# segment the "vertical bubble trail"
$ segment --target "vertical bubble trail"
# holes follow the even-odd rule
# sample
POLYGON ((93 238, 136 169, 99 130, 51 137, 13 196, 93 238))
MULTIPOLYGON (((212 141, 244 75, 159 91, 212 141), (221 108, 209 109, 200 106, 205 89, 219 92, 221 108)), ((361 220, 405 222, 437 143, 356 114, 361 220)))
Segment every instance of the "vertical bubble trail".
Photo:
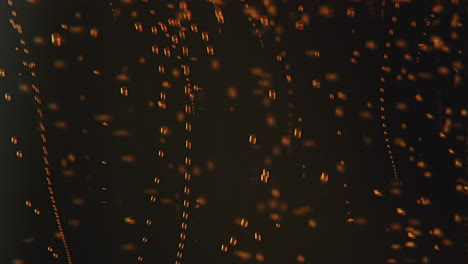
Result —
MULTIPOLYGON (((36 107, 39 119, 38 125, 39 123, 42 145, 43 161, 48 187, 49 196, 54 213, 61 240, 62 240, 67 258, 68 264, 72 264, 72 260, 70 250, 66 239, 60 214, 56 202, 52 180, 48 155, 46 131, 46 127, 44 123, 44 115, 42 109, 42 101, 39 87, 34 83, 37 75, 33 68, 37 67, 35 62, 31 61, 30 63, 23 63, 24 66, 30 74, 32 78, 31 85, 35 93, 34 98, 37 105, 36 107)), ((17 16, 17 11, 15 10, 13 1, 9 0, 8 3, 12 10, 11 12, 10 23, 13 29, 17 31, 21 38, 23 35, 23 29, 21 24, 15 22, 14 18, 17 16)), ((22 52, 26 58, 30 57, 30 53, 25 40, 21 39, 20 44, 23 48, 22 52)))
MULTIPOLYGON (((394 15, 391 19, 391 24, 388 30, 388 37, 385 43, 385 50, 383 56, 383 62, 381 65, 381 73, 379 81, 380 83, 379 87, 380 115, 381 122, 385 141, 387 152, 391 162, 392 166, 394 179, 398 182, 398 174, 392 149, 389 135, 388 126, 385 109, 385 88, 387 79, 391 70, 389 63, 389 52, 392 44, 390 39, 393 39, 394 31, 395 24, 397 19, 394 15)), ((382 2, 382 20, 385 21, 385 9, 387 8, 386 1, 384 0, 382 2)), ((395 3, 395 8, 399 8, 399 3, 395 3)))

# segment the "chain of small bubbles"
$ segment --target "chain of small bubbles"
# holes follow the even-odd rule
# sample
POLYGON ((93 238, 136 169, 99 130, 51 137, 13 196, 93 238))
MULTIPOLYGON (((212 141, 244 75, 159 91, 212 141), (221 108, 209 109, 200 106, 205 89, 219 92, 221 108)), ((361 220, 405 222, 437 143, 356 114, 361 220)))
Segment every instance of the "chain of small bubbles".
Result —
MULTIPOLYGON (((171 45, 166 47, 159 47, 153 44, 151 48, 154 55, 159 55, 161 48, 165 57, 173 59, 178 62, 179 66, 182 71, 185 78, 184 92, 185 98, 184 110, 185 140, 184 177, 182 210, 181 217, 181 230, 179 234, 179 241, 177 250, 175 264, 181 264, 182 262, 187 234, 191 195, 191 185, 192 143, 192 122, 194 114, 195 91, 199 90, 198 86, 192 84, 190 77, 190 67, 188 63, 184 62, 189 60, 189 49, 188 45, 180 45, 186 39, 187 29, 181 25, 185 21, 191 21, 192 15, 185 1, 180 1, 178 11, 181 15, 178 19, 170 18, 167 20, 168 24, 162 22, 158 22, 160 29, 155 25, 151 26, 151 33, 155 35, 159 35, 166 38, 171 41, 171 45), (170 35, 168 29, 173 29, 178 30, 178 34, 170 35), (180 54, 176 51, 180 49, 180 54)), ((161 91, 160 98, 157 104, 160 109, 166 110, 167 93, 161 91)), ((162 126, 160 131, 162 139, 168 134, 169 127, 162 126)), ((203 42, 209 42, 209 37, 207 32, 200 32, 203 42)), ((210 55, 214 55, 214 50, 211 45, 207 45, 206 52, 210 55)), ((136 22, 135 25, 137 31, 143 32, 143 27, 141 22, 136 22)), ((199 33, 198 28, 196 24, 191 24, 190 28, 193 33, 199 33)), ((159 73, 165 74, 166 70, 164 65, 160 64, 158 68, 159 73)), ((160 149, 157 155, 161 158, 165 157, 164 149, 160 149)), ((164 81, 162 86, 167 89, 170 85, 168 81, 164 81)), ((160 178, 155 177, 153 183, 160 184, 160 178)), ((151 196, 149 201, 154 202, 158 201, 155 196, 151 196)), ((152 226, 152 220, 147 218, 146 225, 152 226)), ((145 244, 148 242, 148 238, 145 234, 142 239, 145 244)), ((144 258, 140 255, 137 259, 141 263, 144 258)), ((176 5, 170 5, 169 8, 176 9, 176 5)), ((154 10, 150 10, 151 15, 155 14, 154 10)))
MULTIPOLYGON (((156 25, 152 25, 150 28, 151 34, 161 36, 169 39, 169 35, 167 32, 167 25, 161 22, 158 23, 160 31, 156 25)), ((149 229, 153 224, 153 220, 150 218, 146 218, 145 224, 148 228, 143 234, 141 241, 143 244, 147 244, 149 241, 149 229)), ((142 22, 138 21, 138 13, 135 11, 132 12, 132 17, 135 18, 134 27, 137 32, 144 32, 144 26, 142 22)), ((167 95, 164 91, 160 93, 160 98, 156 105, 162 110, 166 110, 167 108, 166 103, 167 95)), ((160 131, 160 142, 164 142, 164 138, 168 133, 169 128, 165 126, 161 126, 160 131)), ((151 50, 154 55, 160 55, 160 48, 156 45, 152 45, 151 50)), ((158 67, 158 72, 163 75, 166 73, 164 64, 160 64, 158 67)), ((170 48, 164 48, 163 52, 165 56, 170 57, 171 55, 170 48)), ((111 1, 110 6, 114 17, 114 21, 116 21, 117 13, 113 6, 111 1)), ((165 154, 164 150, 160 149, 158 152, 158 157, 164 158, 165 154)), ((151 195, 149 200, 153 203, 157 203, 157 196, 151 195)), ((161 179, 159 177, 155 177, 152 181, 156 184, 159 184, 161 179)), ((169 87, 169 81, 164 81, 162 85, 164 89, 169 87)), ((144 259, 143 255, 138 255, 137 261, 141 263, 144 259)), ((148 106, 153 108, 155 105, 153 101, 149 101, 148 106)), ((154 17, 156 13, 154 9, 150 9, 149 12, 154 17)), ((127 97, 128 93, 126 90, 121 94, 127 97)), ((142 1, 146 3, 148 1, 142 1)))
MULTIPOLYGON (((34 69, 36 67, 36 63, 32 61, 31 62, 23 61, 23 65, 30 74, 32 78, 31 85, 34 91, 34 98, 37 105, 36 109, 38 114, 39 120, 40 133, 42 144, 43 161, 48 187, 49 196, 54 213, 59 234, 63 244, 68 263, 68 264, 72 264, 72 260, 70 250, 66 238, 60 214, 56 203, 49 160, 48 155, 46 131, 46 127, 44 123, 44 114, 42 110, 42 101, 39 87, 34 83, 37 75, 34 69)), ((23 38, 22 40, 23 32, 22 24, 14 22, 17 15, 14 5, 13 0, 8 0, 8 4, 11 8, 11 16, 9 20, 12 27, 21 36, 20 44, 22 47, 22 52, 27 59, 31 56, 26 42, 23 38)), ((54 252, 53 256, 58 259, 58 254, 54 252)), ((53 248, 49 247, 49 251, 53 252, 53 248)))
MULTIPOLYGON (((182 205, 181 222, 178 247, 175 264, 181 264, 183 260, 183 256, 189 223, 189 216, 191 205, 191 195, 192 147, 192 143, 193 139, 192 134, 192 123, 195 116, 195 99, 196 93, 200 88, 192 83, 190 76, 191 71, 190 70, 189 57, 190 53, 189 46, 186 44, 182 46, 182 54, 177 57, 180 62, 180 67, 185 78, 185 84, 184 88, 185 102, 184 108, 185 118, 185 148, 184 171, 183 201, 182 205)), ((186 34, 180 26, 183 21, 189 23, 192 17, 192 13, 189 9, 186 1, 180 1, 179 6, 180 12, 186 15, 182 15, 183 19, 176 21, 180 28, 179 33, 180 41, 186 41, 186 34)), ((214 47, 209 44, 209 36, 208 32, 201 32, 202 41, 207 42, 206 51, 207 55, 214 56, 214 47)), ((224 23, 224 18, 221 10, 219 7, 215 7, 215 13, 219 26, 224 23)), ((191 24, 192 33, 198 33, 198 28, 196 24, 191 24)), ((179 41, 176 41, 176 46, 179 41)))
MULTIPOLYGON (((392 167, 394 179, 398 182, 398 174, 396 166, 395 159, 392 149, 390 139, 384 103, 385 103, 385 88, 387 79, 391 71, 391 68, 389 64, 389 52, 392 44, 390 40, 393 38, 397 16, 392 16, 391 20, 391 24, 388 30, 388 38, 385 44, 385 49, 383 55, 383 62, 381 66, 381 75, 379 80, 380 84, 379 90, 380 112, 380 117, 387 151, 392 167)), ((382 0, 382 21, 385 22, 385 9, 387 5, 385 0, 382 0)), ((395 3, 395 8, 399 9, 399 2, 395 3)))

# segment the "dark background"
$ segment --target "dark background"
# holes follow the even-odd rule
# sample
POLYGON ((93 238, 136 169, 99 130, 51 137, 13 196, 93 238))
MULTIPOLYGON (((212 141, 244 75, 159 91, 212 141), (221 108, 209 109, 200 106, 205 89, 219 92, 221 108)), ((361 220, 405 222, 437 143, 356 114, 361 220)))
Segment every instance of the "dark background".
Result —
POLYGON ((184 196, 184 159, 188 154, 193 164, 185 167, 192 172, 188 229, 181 263, 255 263, 282 263, 467 263, 466 239, 468 182, 466 176, 467 141, 466 52, 467 1, 289 1, 186 1, 192 17, 173 27, 167 19, 180 18, 180 1, 102 1, 14 0, 11 7, 6 0, 0 3, 0 191, 1 198, 0 237, 0 263, 67 263, 63 243, 57 235, 57 225, 51 205, 45 174, 37 110, 32 84, 39 86, 55 197, 74 263, 175 263, 178 245, 184 196), (395 180, 381 122, 381 106, 385 107, 385 117, 398 176, 395 180), (190 84, 199 86, 192 101, 184 92, 185 79, 180 64, 190 65, 190 84), (173 44, 170 37, 186 27, 186 35, 167 58, 161 50, 173 44), (193 124, 193 133, 186 133, 183 117, 185 104, 193 104, 194 114, 184 116, 193 124), (270 171, 269 183, 261 183, 260 178, 263 168, 270 171), (158 108, 161 92, 166 92, 166 109, 158 108), (62 35, 63 44, 51 43, 53 33, 62 35), (23 63, 36 63, 36 78, 23 63), (22 26, 23 35, 12 28, 9 19, 22 26), (249 219, 248 228, 242 228, 236 221, 241 218, 249 219), (216 9, 223 10, 224 24, 217 20, 216 9), (185 139, 193 140, 193 150, 185 149, 185 139), (328 183, 320 182, 321 172, 328 172, 328 183), (183 45, 189 46, 191 56, 182 56, 183 45), (121 96, 121 86, 128 86, 129 96, 121 96), (251 133, 258 137, 255 145, 248 143, 251 133), (384 101, 381 105, 379 89, 385 87, 384 101), (99 29, 97 38, 90 35, 91 27, 99 29), (152 54, 152 45, 158 45, 161 54, 152 54), (209 34, 209 42, 202 41, 201 31, 209 34), (214 47, 214 56, 206 53, 208 44, 214 47), (237 238, 237 246, 229 245, 230 236, 237 238), (261 24, 261 16, 273 23, 268 26, 261 24), (161 23, 167 25, 169 37, 162 32, 161 23), (274 116, 275 125, 269 126, 265 120, 274 116), (320 57, 310 56, 311 50, 319 50, 320 57), (262 242, 254 239, 255 231, 262 235, 262 242), (135 23, 142 23, 142 32, 135 30, 135 23), (158 72, 159 65, 165 65, 166 74, 158 72), (269 98, 269 90, 276 92, 276 100, 269 98), (160 134, 163 126, 169 129, 169 135, 160 134), (294 136, 294 129, 303 131, 301 137, 294 136), (150 33, 153 25, 159 30, 157 35, 150 33), (190 29, 192 24, 198 25, 199 33, 190 29), (313 79, 321 83, 320 88, 313 87, 313 79), (228 252, 221 251, 221 244, 228 245, 228 252), (271 215, 276 213, 281 219, 272 221, 271 215), (444 40, 441 46, 433 41, 438 38, 444 40), (12 144, 11 137, 18 137, 18 144, 12 144), (389 66, 390 72, 382 72, 382 66, 389 66), (421 197, 431 202, 421 205, 421 197), (403 209, 405 214, 397 214, 397 208, 403 209))

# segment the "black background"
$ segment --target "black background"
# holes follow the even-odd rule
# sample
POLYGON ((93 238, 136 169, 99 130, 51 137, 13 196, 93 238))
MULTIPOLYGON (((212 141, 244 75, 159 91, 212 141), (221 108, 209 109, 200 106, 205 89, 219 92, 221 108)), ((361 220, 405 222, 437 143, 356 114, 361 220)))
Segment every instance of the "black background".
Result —
MULTIPOLYGON (((1 181, 0 263, 67 263, 62 241, 53 235, 57 229, 47 187, 34 93, 30 88, 25 92, 18 89, 22 85, 40 87, 50 164, 56 200, 74 263, 137 263, 140 255, 143 263, 174 263, 179 241, 183 197, 184 177, 178 170, 188 152, 193 160, 192 169, 200 168, 201 173, 192 175, 187 237, 182 263, 241 263, 234 251, 241 250, 254 254, 246 263, 254 263, 257 252, 264 254, 264 263, 298 263, 297 255, 303 255, 306 263, 393 263, 466 263, 466 173, 467 127, 466 70, 459 68, 460 83, 455 83, 456 68, 454 62, 466 62, 466 1, 391 1, 383 4, 377 1, 271 1, 277 8, 276 16, 269 14, 264 1, 223 1, 220 5, 226 22, 219 24, 215 15, 215 4, 204 1, 187 1, 193 19, 182 23, 189 29, 181 45, 189 45, 193 60, 183 57, 182 62, 191 66, 190 80, 203 89, 195 92, 192 134, 184 133, 184 123, 177 121, 177 113, 183 113, 187 97, 184 93, 185 79, 172 77, 169 71, 182 63, 174 57, 152 54, 151 46, 167 47, 170 43, 163 33, 151 34, 150 27, 177 15, 179 1, 64 1, 52 0, 24 1, 15 0, 12 8, 5 0, 0 3, 0 69, 4 69, 6 77, 0 77, 0 172, 1 181), (381 123, 379 79, 386 77, 384 106, 399 182, 395 181, 381 123), (258 19, 249 22, 244 4, 254 7, 283 28, 280 42, 275 41, 275 27, 263 27, 258 19), (280 190, 279 203, 287 204, 287 210, 258 210, 257 203, 268 203, 273 188, 280 190), (261 68, 271 85, 267 89, 259 85, 260 77, 252 74, 251 68, 261 68), (301 31, 294 26, 300 18, 300 4, 311 19, 301 31), (436 50, 431 42, 431 36, 441 36, 450 52, 436 50), (17 11, 15 22, 21 24, 24 32, 21 36, 10 25, 11 11, 17 11), (201 35, 190 30, 192 22, 210 35, 209 43, 202 41, 201 35), (161 91, 167 91, 167 110, 157 108, 161 91), (416 80, 396 79, 402 68, 415 75, 416 80), (221 244, 228 245, 231 235, 238 239, 238 245, 222 253, 221 244), (60 33, 64 39, 63 45, 55 46, 51 41, 51 33, 60 33), (37 78, 32 78, 23 61, 36 63, 37 78), (171 128, 165 144, 160 143, 160 126, 171 128), (267 166, 271 174, 268 184, 260 183, 260 174, 267 166), (62 24, 86 28, 83 34, 70 33, 62 24), (31 55, 14 50, 24 38, 31 55), (249 227, 244 229, 234 222, 239 216, 249 219, 249 227), (270 212, 280 212, 280 229, 269 217, 270 212), (103 113, 112 116, 106 127, 96 118, 103 113), (439 135, 448 119, 453 125, 444 138, 439 135), (294 209, 305 206, 312 210, 304 215, 293 214, 294 209), (420 234, 415 240, 407 237, 408 228, 419 230, 420 234), (265 122, 267 115, 276 116, 276 126, 268 127, 265 122), (121 162, 121 155, 133 154, 136 163, 121 162), (266 104, 269 88, 276 91, 277 99, 266 104), (453 14, 459 14, 462 27, 452 27, 453 14), (237 87, 237 99, 227 96, 228 87, 237 87), (306 50, 320 50, 320 58, 306 56, 306 50), (425 207, 416 202, 421 197, 430 198, 431 204, 425 207), (319 177, 324 171, 329 173, 329 183, 322 184, 319 177), (342 159, 345 163, 345 173, 336 172, 336 166, 342 159), (402 49, 393 44, 398 39, 406 40, 407 48, 402 49), (212 57, 205 52, 206 45, 213 45, 216 53, 212 57), (330 18, 319 11, 326 6, 334 11, 330 18), (100 31, 96 39, 87 34, 93 26, 100 31), (116 76, 126 70, 129 81, 117 80, 116 76), (187 136, 194 142, 190 152, 184 147, 187 136), (337 73, 339 81, 326 80, 327 73, 337 73), (345 109, 342 119, 335 116, 336 106, 345 109), (257 135, 257 145, 248 144, 249 134, 257 135), (346 221, 349 217, 365 220, 365 225, 346 221), (130 96, 122 96, 119 89, 124 85, 128 87, 130 96), (356 63, 349 62, 354 50, 360 51, 356 63), (399 137, 407 143, 405 148, 392 143, 399 137), (440 66, 448 66, 448 75, 437 74, 440 66), (302 128, 302 138, 293 137, 294 128, 302 128), (290 137, 291 146, 281 145, 281 137, 290 137), (206 198, 206 205, 196 208, 198 197, 206 198), (430 234, 436 227, 443 231, 441 238, 430 234), (129 136, 115 136, 115 130, 126 130, 129 136), (134 226, 124 222, 125 216, 136 219, 134 226), (134 244, 134 250, 122 250, 122 244, 134 244), (445 8, 441 13, 433 12, 439 2, 445 8), (254 241, 255 231, 262 234, 262 242, 254 241), (135 30, 135 22, 143 24, 143 33, 135 30), (312 88, 312 80, 320 80, 321 88, 312 88), (160 64, 167 66, 165 75, 157 71, 160 64), (391 73, 382 73, 382 65, 391 66, 391 73), (309 218, 317 222, 317 228, 308 227, 309 218), (405 247, 406 241, 415 241, 416 248, 405 247), (64 68, 54 66, 57 59, 66 63, 64 68), (150 202, 151 191, 158 197, 157 203, 150 202), (218 70, 211 67, 214 59, 221 65, 218 70), (11 102, 2 98, 5 92, 12 95, 11 102), (346 16, 349 9, 355 10, 356 17, 346 16), (170 81, 172 88, 163 88, 163 81, 170 81), (345 93, 348 100, 339 100, 338 93, 345 93), (402 229, 397 231, 391 229, 392 224, 399 224, 402 229), (370 40, 377 44, 375 49, 367 48, 370 40), (397 214, 396 208, 404 208, 406 215, 397 214), (282 63, 275 56, 285 51, 282 63), (417 94, 423 95, 423 103, 414 99, 417 94), (18 137, 19 144, 11 144, 11 137, 18 137), (36 37, 43 37, 46 43, 38 44, 36 37), (285 80, 288 72, 293 78, 290 84, 285 80), (160 149, 165 151, 164 159, 157 156, 160 149), (420 47, 424 44, 432 47, 428 52, 420 47), (405 112, 396 108, 402 104, 408 108, 405 112), (308 141, 314 141, 314 147, 303 146, 308 141), (391 249, 392 244, 401 244, 401 249, 391 249), (17 150, 23 151, 23 159, 16 156, 17 150), (157 186, 153 181, 155 176, 162 180, 157 186), (152 219, 152 227, 145 225, 146 219, 152 219), (376 189, 383 193, 382 198, 373 193, 376 189), (78 198, 85 202, 81 205, 73 203, 78 198), (421 77, 420 73, 431 73, 429 78, 421 77), (394 35, 387 34, 390 27, 396 31, 394 35), (27 207, 24 201, 32 201, 33 207, 27 207), (59 254, 55 259, 48 247, 59 254), (147 60, 144 64, 138 63, 141 56, 147 60), (431 113, 435 119, 428 119, 425 113, 431 113), (69 162, 71 152, 77 161, 69 162), (416 165, 423 160, 427 168, 416 165), (455 30, 459 38, 450 38, 455 30), (363 110, 371 115, 363 119, 363 110), (269 157, 272 165, 263 165, 269 157), (413 60, 403 59, 409 53, 413 60), (397 188, 401 195, 391 194, 397 188), (42 212, 34 215, 34 207, 42 212)), ((170 34, 178 34, 179 27, 169 27, 170 34)))

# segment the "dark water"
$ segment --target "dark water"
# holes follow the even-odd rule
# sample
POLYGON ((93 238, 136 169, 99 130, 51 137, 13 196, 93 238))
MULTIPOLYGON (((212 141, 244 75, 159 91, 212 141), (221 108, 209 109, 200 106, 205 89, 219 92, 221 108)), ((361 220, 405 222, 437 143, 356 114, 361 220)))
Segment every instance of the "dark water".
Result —
POLYGON ((1 180, 0 263, 423 263, 466 263, 467 127, 466 74, 465 70, 467 1, 260 1, 158 1, 118 0, 100 1, 17 0, 0 2, 0 176, 1 180))

